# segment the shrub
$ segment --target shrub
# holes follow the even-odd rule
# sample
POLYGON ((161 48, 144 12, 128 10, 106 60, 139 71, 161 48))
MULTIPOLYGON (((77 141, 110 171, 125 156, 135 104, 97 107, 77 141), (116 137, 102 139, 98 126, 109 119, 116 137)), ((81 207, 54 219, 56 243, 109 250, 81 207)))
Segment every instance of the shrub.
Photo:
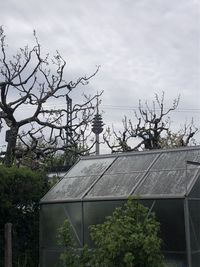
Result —
POLYGON ((161 251, 161 240, 159 237, 159 223, 155 220, 155 215, 137 201, 129 199, 127 203, 122 207, 116 208, 111 216, 107 217, 103 224, 94 225, 90 227, 91 238, 93 239, 96 248, 91 250, 86 246, 81 249, 77 248, 72 236, 70 228, 71 228, 70 224, 67 220, 59 231, 61 243, 65 246, 65 252, 60 256, 66 267, 76 267, 80 266, 87 267, 133 267, 163 267, 163 257, 161 251))
POLYGON ((39 202, 41 198, 47 191, 49 187, 44 173, 34 172, 26 168, 18 168, 14 167, 8 168, 0 165, 0 238, 1 242, 0 247, 1 259, 0 266, 3 266, 4 248, 3 239, 4 241, 4 227, 5 223, 9 222, 13 224, 13 266, 23 266, 34 267, 38 266, 39 242, 39 202))

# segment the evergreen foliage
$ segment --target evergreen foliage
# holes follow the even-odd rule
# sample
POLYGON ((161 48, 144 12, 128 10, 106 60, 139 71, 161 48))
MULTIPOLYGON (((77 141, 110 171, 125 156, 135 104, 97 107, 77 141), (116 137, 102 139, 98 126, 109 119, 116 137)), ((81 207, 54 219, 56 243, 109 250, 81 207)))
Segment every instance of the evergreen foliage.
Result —
POLYGON ((3 267, 4 249, 4 225, 8 222, 12 223, 13 227, 13 266, 19 267, 23 266, 30 267, 38 267, 39 253, 39 202, 42 196, 46 193, 49 188, 47 181, 43 173, 34 172, 26 168, 20 168, 14 167, 8 168, 4 166, 0 166, 0 238, 1 242, 0 247, 0 266, 3 267))

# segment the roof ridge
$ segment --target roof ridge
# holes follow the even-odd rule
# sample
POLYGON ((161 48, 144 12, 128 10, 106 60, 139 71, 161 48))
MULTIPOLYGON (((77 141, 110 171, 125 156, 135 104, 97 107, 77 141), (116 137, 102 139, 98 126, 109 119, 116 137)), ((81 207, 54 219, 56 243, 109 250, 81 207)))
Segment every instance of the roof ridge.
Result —
POLYGON ((87 156, 83 156, 79 159, 87 160, 88 159, 96 159, 112 157, 121 157, 125 156, 140 155, 148 154, 163 153, 182 151, 200 150, 200 146, 183 146, 185 147, 172 148, 156 149, 140 151, 122 152, 110 154, 93 155, 87 156))

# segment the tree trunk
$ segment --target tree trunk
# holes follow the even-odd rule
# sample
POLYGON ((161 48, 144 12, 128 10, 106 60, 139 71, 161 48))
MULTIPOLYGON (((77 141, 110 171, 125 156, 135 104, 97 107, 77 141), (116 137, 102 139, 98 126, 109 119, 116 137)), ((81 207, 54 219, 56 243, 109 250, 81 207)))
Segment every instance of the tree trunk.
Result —
POLYGON ((11 167, 14 161, 15 157, 15 152, 17 140, 18 128, 17 126, 13 126, 15 127, 11 127, 9 131, 9 134, 7 142, 8 142, 5 156, 4 163, 7 167, 11 167))

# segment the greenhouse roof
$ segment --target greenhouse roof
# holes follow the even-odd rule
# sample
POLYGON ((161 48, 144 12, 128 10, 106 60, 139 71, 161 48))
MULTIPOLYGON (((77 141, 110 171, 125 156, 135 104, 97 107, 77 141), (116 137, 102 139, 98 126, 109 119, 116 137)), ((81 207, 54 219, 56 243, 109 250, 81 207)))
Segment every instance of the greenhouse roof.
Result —
POLYGON ((75 164, 66 174, 42 199, 40 203, 59 202, 89 201, 96 200, 119 199, 126 199, 130 196, 142 198, 184 198, 193 188, 200 174, 200 166, 197 166, 200 161, 200 145, 193 147, 187 147, 175 149, 158 150, 154 150, 142 152, 134 152, 106 155, 84 157, 75 164), (198 164, 194 165, 195 161, 198 164))

